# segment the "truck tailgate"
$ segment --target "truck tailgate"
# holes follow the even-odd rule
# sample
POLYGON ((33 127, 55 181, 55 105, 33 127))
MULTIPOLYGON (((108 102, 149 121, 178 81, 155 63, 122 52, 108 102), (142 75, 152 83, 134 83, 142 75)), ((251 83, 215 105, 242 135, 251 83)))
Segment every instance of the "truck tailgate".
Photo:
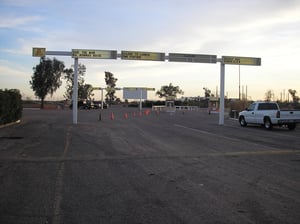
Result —
POLYGON ((279 122, 282 123, 291 123, 293 122, 300 123, 300 110, 280 110, 280 117, 279 122))

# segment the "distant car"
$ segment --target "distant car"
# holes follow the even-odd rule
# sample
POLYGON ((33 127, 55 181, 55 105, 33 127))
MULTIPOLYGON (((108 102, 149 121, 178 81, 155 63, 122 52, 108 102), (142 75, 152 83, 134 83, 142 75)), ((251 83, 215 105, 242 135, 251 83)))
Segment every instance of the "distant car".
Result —
MULTIPOLYGON (((78 101, 77 105, 78 109, 93 109, 94 105, 92 102, 84 100, 85 101, 78 101)), ((74 108, 73 107, 73 103, 70 104, 70 109, 74 108)))
POLYGON ((107 109, 108 107, 109 106, 105 103, 103 103, 103 109, 107 109))
MULTIPOLYGON (((93 102, 94 106, 94 109, 101 109, 102 107, 101 108, 102 102, 100 101, 95 101, 93 102)), ((107 109, 108 108, 107 104, 103 102, 103 109, 107 109)))
MULTIPOLYGON (((101 109, 101 103, 102 105, 101 101, 95 101, 82 100, 78 101, 78 109, 101 109)), ((103 108, 106 109, 108 108, 108 105, 105 103, 103 103, 103 108)), ((70 109, 72 109, 73 108, 73 104, 71 102, 70 109)))
POLYGON ((101 102, 97 101, 95 101, 93 102, 94 108, 92 109, 97 109, 101 108, 101 102))

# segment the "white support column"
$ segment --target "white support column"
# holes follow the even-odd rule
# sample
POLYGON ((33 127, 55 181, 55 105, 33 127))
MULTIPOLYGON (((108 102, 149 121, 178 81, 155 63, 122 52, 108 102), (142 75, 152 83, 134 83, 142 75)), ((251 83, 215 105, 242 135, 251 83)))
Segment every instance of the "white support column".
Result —
POLYGON ((101 88, 101 108, 103 111, 103 101, 104 103, 103 96, 103 88, 101 88))
POLYGON ((75 58, 74 61, 74 75, 73 92, 73 124, 77 124, 78 118, 78 58, 75 58))
POLYGON ((139 110, 142 111, 142 88, 140 88, 140 101, 139 110))
POLYGON ((219 120, 219 125, 224 125, 224 99, 225 83, 225 65, 221 60, 220 66, 221 64, 220 73, 220 103, 219 120))

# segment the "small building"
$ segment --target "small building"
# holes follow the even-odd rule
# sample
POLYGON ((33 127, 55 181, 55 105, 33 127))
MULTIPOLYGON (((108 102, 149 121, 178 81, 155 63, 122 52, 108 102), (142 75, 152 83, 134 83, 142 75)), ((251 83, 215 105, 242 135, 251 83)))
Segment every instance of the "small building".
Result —
POLYGON ((219 97, 209 97, 208 108, 209 114, 212 112, 219 112, 219 104, 220 100, 219 97))
POLYGON ((168 112, 172 112, 174 113, 176 109, 175 106, 175 98, 173 97, 168 97, 165 102, 165 111, 168 112))

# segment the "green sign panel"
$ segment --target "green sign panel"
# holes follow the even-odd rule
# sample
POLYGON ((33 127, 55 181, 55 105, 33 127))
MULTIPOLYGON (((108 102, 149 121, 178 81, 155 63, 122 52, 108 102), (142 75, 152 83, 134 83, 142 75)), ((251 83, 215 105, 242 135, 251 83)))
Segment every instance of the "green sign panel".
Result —
POLYGON ((248 57, 230 56, 222 56, 222 60, 224 64, 228 64, 241 65, 249 65, 260 66, 261 64, 261 58, 248 57))
POLYGON ((186 62, 203 63, 216 63, 217 61, 217 56, 215 55, 211 55, 195 54, 191 54, 173 53, 169 53, 169 61, 172 62, 186 62))
POLYGON ((155 91, 155 88, 141 87, 124 87, 123 90, 132 91, 140 90, 151 91, 155 91))

